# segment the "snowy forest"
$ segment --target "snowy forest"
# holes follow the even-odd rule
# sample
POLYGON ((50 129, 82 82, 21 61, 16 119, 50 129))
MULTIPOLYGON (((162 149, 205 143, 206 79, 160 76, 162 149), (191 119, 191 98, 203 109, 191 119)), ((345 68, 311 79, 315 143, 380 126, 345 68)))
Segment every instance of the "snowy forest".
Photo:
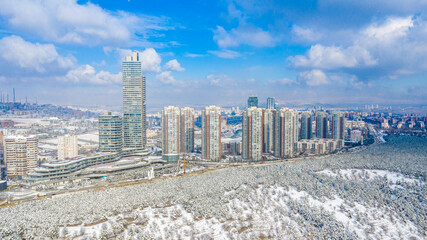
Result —
POLYGON ((403 136, 387 136, 386 143, 369 147, 361 152, 340 154, 309 160, 271 165, 239 167, 216 170, 199 175, 171 178, 161 181, 99 191, 89 191, 26 202, 13 207, 0 209, 0 239, 65 238, 70 239, 256 239, 427 239, 427 138, 403 136))

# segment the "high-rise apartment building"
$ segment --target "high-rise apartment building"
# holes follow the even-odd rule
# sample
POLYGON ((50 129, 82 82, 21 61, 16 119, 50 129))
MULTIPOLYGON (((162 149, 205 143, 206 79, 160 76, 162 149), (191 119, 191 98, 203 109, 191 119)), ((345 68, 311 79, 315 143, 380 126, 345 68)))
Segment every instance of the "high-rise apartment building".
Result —
POLYGON ((184 152, 189 153, 194 152, 194 109, 187 107, 181 109, 181 152, 184 152))
POLYGON ((275 98, 269 97, 267 99, 267 109, 276 109, 276 107, 275 98))
POLYGON ((78 154, 78 149, 77 136, 67 135, 63 136, 58 136, 57 138, 58 142, 57 149, 57 154, 58 160, 62 160, 64 159, 76 157, 78 154))
POLYGON ((312 137, 312 117, 310 113, 306 112, 304 112, 301 116, 301 120, 300 135, 300 139, 311 139, 312 137))
POLYGON ((38 139, 34 136, 25 137, 23 136, 7 136, 4 140, 4 161, 6 165, 8 178, 16 179, 20 179, 28 173, 32 171, 37 166, 38 162, 37 155, 38 143, 38 139))
POLYGON ((248 160, 261 160, 263 151, 263 128, 264 122, 263 109, 254 107, 252 107, 245 110, 243 114, 242 121, 242 155, 243 159, 248 160))
POLYGON ((258 97, 256 96, 250 96, 248 99, 248 108, 254 107, 258 107, 258 97))
POLYGON ((144 148, 146 145, 146 83, 145 78, 142 74, 141 62, 139 60, 138 52, 134 51, 132 56, 127 56, 122 63, 123 89, 123 148, 144 148))
POLYGON ((180 111, 178 107, 168 106, 163 109, 162 114, 162 149, 163 159, 169 162, 175 162, 178 160, 181 146, 180 141, 181 141, 180 134, 180 111))
POLYGON ((324 112, 317 112, 316 115, 316 137, 319 138, 328 138, 328 114, 324 112))
POLYGON ((275 134, 274 130, 275 124, 275 120, 276 110, 272 109, 267 109, 265 110, 264 111, 264 118, 263 143, 263 152, 266 153, 273 153, 274 151, 274 139, 275 134))
POLYGON ((296 152, 296 145, 298 140, 297 117, 297 112, 293 110, 287 108, 283 108, 278 110, 276 115, 275 122, 275 139, 274 156, 282 158, 287 157, 293 157, 296 152))
POLYGON ((114 115, 110 112, 99 116, 99 121, 98 126, 99 124, 99 150, 102 152, 118 152, 122 150, 123 143, 123 139, 122 134, 123 136, 122 125, 122 119, 119 115, 114 115))
POLYGON ((344 139, 345 118, 344 113, 336 111, 335 111, 332 115, 332 124, 331 129, 332 127, 332 138, 335 139, 344 139))
POLYGON ((202 124, 202 158, 208 160, 219 161, 222 155, 221 134, 221 111, 220 107, 210 106, 205 108, 202 112, 201 116, 202 124))

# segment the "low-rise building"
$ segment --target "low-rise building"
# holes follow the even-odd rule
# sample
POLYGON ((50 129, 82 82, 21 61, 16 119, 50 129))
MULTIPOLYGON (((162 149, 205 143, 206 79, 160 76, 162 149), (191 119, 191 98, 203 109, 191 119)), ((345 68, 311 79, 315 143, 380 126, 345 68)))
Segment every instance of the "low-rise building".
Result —
POLYGON ((317 154, 324 154, 331 153, 340 148, 344 146, 344 140, 342 139, 304 139, 297 142, 298 153, 317 154))

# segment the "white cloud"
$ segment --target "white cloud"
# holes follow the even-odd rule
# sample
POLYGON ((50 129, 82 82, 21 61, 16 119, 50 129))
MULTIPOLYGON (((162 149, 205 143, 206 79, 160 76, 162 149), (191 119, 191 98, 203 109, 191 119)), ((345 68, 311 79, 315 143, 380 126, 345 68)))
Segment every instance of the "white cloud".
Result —
POLYGON ((156 50, 152 48, 148 48, 141 52, 140 51, 139 57, 140 55, 140 60, 142 64, 142 71, 149 72, 159 72, 162 70, 161 69, 160 65, 162 60, 160 56, 156 51, 156 50))
POLYGON ((108 11, 95 4, 88 2, 84 4, 78 4, 76 0, 63 0, 59 1, 53 0, 20 0, 18 1, 0 0, 0 14, 5 20, 10 28, 16 30, 21 31, 29 35, 35 35, 44 40, 66 43, 94 45, 99 44, 120 44, 127 43, 138 35, 146 35, 153 31, 166 29, 164 22, 165 19, 147 16, 137 16, 133 14, 122 11, 108 11))
POLYGON ((165 84, 174 85, 179 85, 180 83, 171 75, 171 71, 166 71, 161 73, 157 75, 156 74, 156 79, 165 84))
POLYGON ((186 53, 185 56, 188 57, 192 58, 203 57, 207 55, 205 54, 198 54, 190 53, 186 53))
POLYGON ((226 49, 221 49, 223 50, 213 51, 207 51, 210 53, 218 57, 223 58, 232 59, 240 57, 242 55, 238 52, 226 49))
MULTIPOLYGON (((378 79, 382 77, 392 76, 397 79, 399 76, 423 73, 427 72, 427 60, 425 57, 427 54, 427 21, 420 17, 409 16, 407 17, 391 17, 379 22, 374 22, 354 33, 349 32, 348 39, 335 37, 337 43, 333 45, 327 46, 319 44, 313 45, 305 54, 287 58, 291 65, 296 68, 309 69, 324 69, 330 71, 343 72, 352 75, 356 75, 360 81, 368 81, 378 79)), ((334 31, 329 34, 334 36, 334 31)))
POLYGON ((52 44, 48 44, 32 43, 25 40, 18 36, 8 36, 0 39, 0 60, 6 61, 9 67, 8 71, 12 71, 10 67, 14 66, 23 69, 40 73, 45 73, 51 70, 56 72, 59 70, 67 70, 74 66, 75 60, 73 57, 64 57, 59 55, 54 45, 52 44))
POLYGON ((122 79, 122 74, 120 73, 116 74, 112 74, 108 72, 104 71, 96 72, 93 66, 89 65, 83 65, 71 70, 63 77, 58 77, 58 80, 68 82, 80 83, 81 82, 85 83, 98 84, 116 84, 121 83, 122 79))
POLYGON ((257 47, 271 47, 275 45, 277 41, 272 35, 271 33, 260 28, 253 26, 249 24, 245 24, 231 30, 227 32, 223 27, 219 26, 214 31, 214 40, 218 45, 221 48, 236 47, 240 45, 247 45, 257 47))
POLYGON ((315 68, 328 69, 345 68, 365 66, 371 66, 377 63, 372 57, 369 52, 365 49, 359 46, 352 46, 348 48, 345 48, 333 46, 327 47, 318 44, 313 46, 312 46, 306 55, 298 55, 294 57, 290 57, 289 60, 294 67, 299 68, 315 68))
POLYGON ((330 84, 326 75, 323 71, 315 69, 315 70, 300 72, 298 75, 298 81, 305 82, 307 85, 312 86, 317 86, 326 84, 330 84))
POLYGON ((273 84, 288 85, 294 84, 297 83, 296 80, 293 80, 288 78, 284 78, 280 80, 270 80, 269 83, 273 84))
POLYGON ((301 26, 294 25, 292 28, 292 33, 297 40, 307 41, 312 42, 317 41, 322 38, 322 33, 316 32, 313 29, 300 27, 301 26))
POLYGON ((175 59, 169 61, 164 65, 165 69, 172 71, 184 71, 185 69, 181 67, 180 63, 175 59))
POLYGON ((209 75, 208 75, 206 79, 207 79, 210 85, 221 87, 230 86, 230 84, 233 84, 233 79, 230 77, 224 74, 220 74, 216 75, 213 74, 209 75))
POLYGON ((251 78, 247 80, 249 83, 253 83, 257 81, 255 80, 257 79, 251 78))

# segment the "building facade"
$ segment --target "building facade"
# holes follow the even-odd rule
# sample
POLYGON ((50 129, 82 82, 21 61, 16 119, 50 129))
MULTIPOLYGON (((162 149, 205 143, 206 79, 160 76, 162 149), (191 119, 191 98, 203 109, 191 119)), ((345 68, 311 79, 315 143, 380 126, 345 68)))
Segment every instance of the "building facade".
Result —
POLYGON ((181 134, 180 132, 181 138, 181 152, 189 153, 194 152, 194 109, 187 107, 181 109, 181 134))
POLYGON ((306 112, 301 115, 301 120, 300 135, 300 139, 311 139, 312 137, 312 117, 310 113, 309 113, 306 112))
POLYGON ((102 152, 118 152, 122 150, 123 143, 122 120, 121 116, 116 115, 112 115, 110 111, 108 113, 99 116, 99 123, 98 121, 99 129, 99 150, 102 152))
POLYGON ((222 156, 221 133, 221 111, 220 107, 210 106, 205 108, 202 112, 201 116, 202 124, 202 158, 208 160, 215 161, 219 161, 222 156))
POLYGON ((57 154, 58 160, 66 159, 68 158, 72 158, 78 155, 78 149, 77 136, 65 135, 63 136, 59 136, 57 137, 58 141, 57 150, 57 154))
POLYGON ((248 160, 261 160, 263 151, 263 141, 264 111, 260 108, 252 107, 245 110, 243 114, 242 123, 242 155, 243 159, 248 160))
POLYGON ((266 153, 273 153, 274 151, 275 129, 274 131, 275 125, 275 120, 276 110, 272 109, 268 109, 264 110, 264 118, 263 122, 264 126, 263 135, 263 152, 266 153))
POLYGON ((345 118, 344 113, 337 111, 333 113, 332 118, 332 138, 335 139, 344 139, 344 138, 345 118))
POLYGON ((24 176, 33 171, 38 164, 37 159, 38 139, 34 136, 25 137, 23 136, 7 136, 4 140, 4 161, 6 165, 7 172, 8 178, 15 179, 20 179, 24 176))
POLYGON ((132 56, 127 56, 122 63, 123 87, 123 148, 144 148, 146 145, 146 83, 145 78, 142 74, 141 62, 139 60, 138 52, 134 51, 132 56))
POLYGON ((274 152, 274 156, 281 158, 286 158, 293 157, 296 153, 296 144, 298 140, 297 117, 297 112, 293 110, 286 108, 281 108, 277 113, 275 119, 275 138, 274 145, 275 143, 274 152))
POLYGON ((254 107, 258 107, 258 97, 256 96, 250 96, 248 99, 248 108, 254 107))
POLYGON ((316 115, 316 137, 319 138, 328 138, 328 114, 324 112, 317 112, 316 115))

